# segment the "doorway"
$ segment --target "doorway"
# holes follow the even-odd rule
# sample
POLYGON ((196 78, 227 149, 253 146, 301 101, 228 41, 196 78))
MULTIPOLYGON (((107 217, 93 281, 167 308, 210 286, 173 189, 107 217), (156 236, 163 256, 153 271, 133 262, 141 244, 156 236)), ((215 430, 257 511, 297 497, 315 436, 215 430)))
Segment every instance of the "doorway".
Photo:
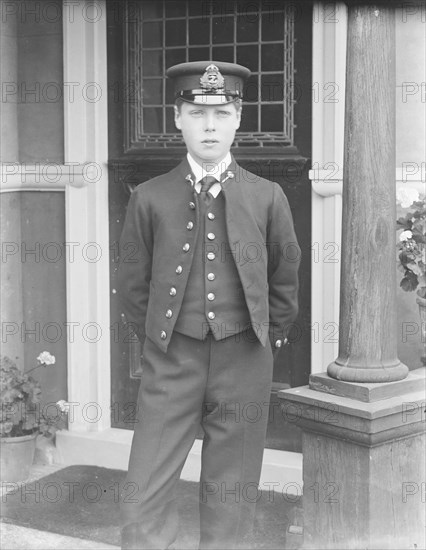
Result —
POLYGON ((178 164, 185 154, 184 144, 173 123, 173 95, 164 74, 166 68, 177 63, 207 59, 234 62, 247 66, 252 72, 244 93, 243 119, 232 150, 237 162, 248 170, 278 183, 288 197, 302 254, 300 273, 299 315, 291 333, 291 345, 284 348, 275 361, 267 441, 267 448, 301 452, 301 437, 294 412, 282 409, 277 398, 277 390, 308 384, 311 360, 310 340, 311 268, 311 189, 308 177, 311 153, 312 3, 261 2, 243 0, 217 3, 211 2, 155 0, 130 1, 124 2, 107 2, 108 14, 109 190, 111 303, 111 339, 112 427, 132 429, 135 418, 140 372, 140 343, 124 331, 115 293, 118 245, 128 200, 133 186, 171 169, 178 164))

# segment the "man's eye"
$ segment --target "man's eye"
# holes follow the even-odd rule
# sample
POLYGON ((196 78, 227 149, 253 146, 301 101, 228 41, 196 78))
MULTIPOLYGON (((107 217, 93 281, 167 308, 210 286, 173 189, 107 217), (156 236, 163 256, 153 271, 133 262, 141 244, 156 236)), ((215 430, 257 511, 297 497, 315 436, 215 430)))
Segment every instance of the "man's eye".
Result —
POLYGON ((203 112, 201 111, 191 111, 191 115, 195 117, 199 117, 202 116, 203 112))
POLYGON ((230 114, 230 112, 228 111, 220 111, 219 110, 218 115, 223 118, 224 117, 228 117, 230 114))

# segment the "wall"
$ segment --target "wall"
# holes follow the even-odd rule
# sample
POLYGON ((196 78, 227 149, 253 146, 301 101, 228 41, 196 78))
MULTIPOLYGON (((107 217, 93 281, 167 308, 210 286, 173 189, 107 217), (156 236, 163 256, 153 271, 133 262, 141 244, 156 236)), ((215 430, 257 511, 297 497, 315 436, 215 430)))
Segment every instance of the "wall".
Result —
POLYGON ((1 146, 2 178, 1 211, 2 216, 1 231, 2 247, 1 268, 2 328, 2 353, 16 360, 20 367, 27 370, 36 364, 36 358, 40 352, 47 350, 56 356, 56 367, 41 368, 33 374, 42 384, 44 402, 66 398, 66 340, 65 222, 65 206, 64 193, 49 190, 50 181, 46 181, 46 166, 54 166, 64 162, 64 150, 62 18, 62 3, 58 0, 43 1, 7 2, 2 5, 1 29, 2 56, 1 77, 3 82, 1 146), (19 171, 20 179, 10 186, 11 178, 19 171))

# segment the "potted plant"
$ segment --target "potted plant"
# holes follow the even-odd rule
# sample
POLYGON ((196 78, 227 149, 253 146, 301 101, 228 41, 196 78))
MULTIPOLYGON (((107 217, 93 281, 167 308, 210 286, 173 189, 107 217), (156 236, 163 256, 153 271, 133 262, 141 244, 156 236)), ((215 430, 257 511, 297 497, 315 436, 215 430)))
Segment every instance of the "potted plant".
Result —
POLYGON ((36 439, 40 434, 46 437, 53 437, 57 429, 65 427, 69 405, 63 400, 41 407, 41 390, 40 383, 29 374, 36 369, 55 364, 55 357, 45 350, 37 358, 37 365, 25 372, 19 369, 13 360, 5 356, 0 357, 0 395, 1 399, 0 426, 1 461, 1 480, 11 482, 24 480, 28 478, 35 451, 36 439))
MULTIPOLYGON (((405 209, 410 209, 405 216, 398 218, 396 228, 398 233, 399 239, 397 246, 398 258, 398 269, 403 275, 400 282, 400 287, 407 292, 411 292, 416 291, 417 297, 416 301, 419 307, 422 331, 422 341, 426 340, 426 276, 425 272, 426 264, 426 202, 425 197, 421 198, 417 190, 407 188, 403 188, 397 191, 397 202, 405 209)), ((426 356, 422 356, 422 361, 426 366, 426 356)))

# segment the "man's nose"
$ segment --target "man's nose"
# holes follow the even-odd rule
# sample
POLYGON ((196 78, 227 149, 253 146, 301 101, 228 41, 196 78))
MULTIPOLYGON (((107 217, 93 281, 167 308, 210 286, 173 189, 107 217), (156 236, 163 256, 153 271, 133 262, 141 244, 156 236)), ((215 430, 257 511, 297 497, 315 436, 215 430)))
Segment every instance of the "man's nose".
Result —
POLYGON ((205 129, 208 131, 213 131, 215 130, 215 126, 214 113, 210 112, 207 112, 205 118, 205 129))

